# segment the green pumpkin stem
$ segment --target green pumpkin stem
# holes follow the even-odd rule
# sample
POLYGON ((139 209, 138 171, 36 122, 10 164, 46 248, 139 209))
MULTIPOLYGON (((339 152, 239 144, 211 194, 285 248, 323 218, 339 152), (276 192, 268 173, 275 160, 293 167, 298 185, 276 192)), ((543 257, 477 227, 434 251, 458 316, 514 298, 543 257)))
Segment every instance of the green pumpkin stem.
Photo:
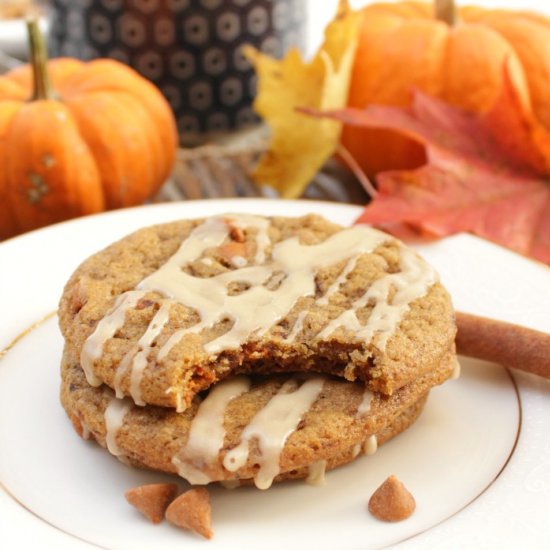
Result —
POLYGON ((51 84, 47 68, 48 56, 45 41, 39 26, 37 18, 28 18, 26 22, 27 26, 29 43, 29 55, 33 76, 33 91, 32 100, 38 100, 53 99, 56 97, 51 84))
POLYGON ((456 7, 454 0, 434 0, 434 11, 436 19, 446 23, 451 26, 453 26, 457 23, 458 19, 456 7))

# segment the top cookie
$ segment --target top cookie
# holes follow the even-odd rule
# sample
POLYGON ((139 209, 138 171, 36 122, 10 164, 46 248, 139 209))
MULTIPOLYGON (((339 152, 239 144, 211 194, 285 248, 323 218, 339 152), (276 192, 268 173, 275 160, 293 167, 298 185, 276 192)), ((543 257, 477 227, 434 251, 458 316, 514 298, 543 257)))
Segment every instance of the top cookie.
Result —
POLYGON ((74 273, 65 287, 59 310, 60 326, 70 352, 78 357, 90 385, 108 384, 120 396, 131 396, 137 405, 152 404, 185 410, 195 394, 234 372, 317 371, 365 381, 372 390, 390 395, 400 387, 438 366, 442 357, 452 349, 455 335, 454 316, 449 296, 439 282, 435 271, 418 255, 391 236, 363 225, 345 229, 314 215, 299 218, 265 217, 230 214, 203 219, 182 221, 142 229, 89 258, 74 273))

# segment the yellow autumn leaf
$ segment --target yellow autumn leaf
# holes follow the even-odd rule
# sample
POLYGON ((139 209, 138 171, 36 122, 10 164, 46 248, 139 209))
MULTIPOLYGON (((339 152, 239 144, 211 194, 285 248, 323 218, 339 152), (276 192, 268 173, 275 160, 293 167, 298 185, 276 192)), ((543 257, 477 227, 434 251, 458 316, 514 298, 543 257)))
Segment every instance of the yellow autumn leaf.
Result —
POLYGON ((341 0, 335 17, 326 29, 324 41, 311 62, 305 62, 297 49, 291 49, 283 60, 276 60, 250 47, 244 52, 254 65, 258 76, 258 94, 254 103, 255 110, 271 128, 271 140, 269 148, 261 158, 252 176, 258 184, 270 186, 278 190, 282 197, 294 198, 299 196, 325 161, 334 153, 339 141, 341 130, 341 123, 332 120, 310 117, 296 111, 300 107, 309 107, 322 110, 337 109, 346 105, 353 61, 358 38, 360 14, 351 10, 346 0, 341 0))

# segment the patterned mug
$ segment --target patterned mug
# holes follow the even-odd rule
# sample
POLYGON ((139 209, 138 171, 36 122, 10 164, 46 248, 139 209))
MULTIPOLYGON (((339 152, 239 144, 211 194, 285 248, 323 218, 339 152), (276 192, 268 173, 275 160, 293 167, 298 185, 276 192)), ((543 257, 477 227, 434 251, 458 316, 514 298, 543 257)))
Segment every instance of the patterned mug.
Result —
POLYGON ((50 47, 53 55, 70 56, 88 60, 97 57, 111 57, 127 63, 158 86, 171 104, 177 119, 181 144, 194 145, 205 141, 209 136, 256 123, 257 118, 251 107, 256 88, 254 71, 242 52, 242 45, 250 44, 271 55, 281 56, 290 45, 304 46, 305 0, 50 0, 51 16, 50 47))

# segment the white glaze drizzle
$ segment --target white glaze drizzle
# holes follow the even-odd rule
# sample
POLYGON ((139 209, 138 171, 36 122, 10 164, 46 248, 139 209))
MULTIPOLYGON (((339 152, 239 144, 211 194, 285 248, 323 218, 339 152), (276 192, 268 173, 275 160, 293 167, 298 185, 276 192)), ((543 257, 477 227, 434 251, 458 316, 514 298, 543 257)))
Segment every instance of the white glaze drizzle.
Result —
MULTIPOLYGON (((172 303, 181 303, 197 312, 200 319, 195 325, 175 331, 159 351, 156 361, 162 361, 186 334, 200 332, 227 318, 233 323, 228 331, 203 346, 208 354, 217 354, 228 349, 236 349, 252 335, 261 336, 289 313, 299 297, 315 295, 315 273, 320 268, 347 259, 347 263, 339 276, 320 299, 322 304, 342 285, 354 267, 360 254, 370 252, 391 238, 382 232, 360 225, 338 232, 319 244, 303 246, 295 236, 273 245, 271 265, 250 265, 208 278, 193 277, 182 270, 187 264, 200 258, 207 249, 220 246, 229 235, 232 226, 257 228, 255 262, 264 263, 269 242, 268 234, 269 220, 248 215, 236 215, 210 218, 195 228, 173 256, 156 271, 144 279, 135 290, 124 293, 118 298, 112 311, 101 321, 83 346, 81 363, 91 386, 102 383, 92 372, 94 363, 101 355, 104 343, 124 324, 125 311, 134 306, 147 291, 156 291, 172 303), (263 285, 276 271, 286 274, 277 290, 270 290, 263 285), (231 296, 227 292, 229 283, 247 283, 250 287, 244 292, 231 296)), ((389 274, 375 281, 363 296, 354 303, 351 309, 334 319, 318 334, 317 338, 327 338, 340 327, 350 330, 355 339, 370 342, 375 335, 378 347, 383 348, 412 301, 425 294, 430 285, 438 279, 435 272, 411 251, 401 247, 401 272, 389 274), (361 325, 355 311, 374 301, 374 307, 366 325, 361 325), (396 291, 391 304, 387 303, 392 287, 396 291)), ((141 354, 132 367, 134 394, 140 402, 138 379, 143 368, 144 354, 141 354)), ((292 341, 303 327, 305 315, 299 315, 287 341, 292 341)), ((114 384, 118 392, 122 371, 116 373, 114 384)))
POLYGON ((84 344, 81 352, 80 363, 89 384, 95 387, 101 385, 102 381, 93 372, 94 362, 100 358, 103 352, 103 346, 106 340, 112 338, 115 334, 124 324, 126 311, 135 306, 146 293, 139 291, 129 291, 118 296, 115 302, 113 309, 102 319, 98 322, 94 331, 87 339, 84 344))
POLYGON ((113 383, 113 389, 115 390, 115 394, 117 398, 122 399, 125 395, 122 389, 122 381, 124 376, 128 371, 131 367, 134 357, 138 350, 139 349, 137 345, 134 345, 130 351, 125 354, 118 366, 115 372, 113 383))
POLYGON ((256 253, 254 258, 255 264, 261 264, 265 262, 266 258, 266 249, 271 243, 269 238, 268 233, 269 222, 261 218, 256 218, 256 224, 257 232, 255 240, 256 242, 256 253))
POLYGON ((82 439, 87 440, 91 439, 90 438, 90 431, 88 426, 84 421, 80 420, 82 429, 82 439))
MULTIPOLYGON (((357 260, 359 256, 354 256, 349 260, 340 274, 334 282, 330 285, 325 294, 315 301, 313 305, 316 306, 323 306, 328 304, 331 296, 335 294, 346 280, 348 275, 352 272, 355 267, 357 260)), ((309 311, 305 310, 300 312, 290 333, 285 339, 286 344, 294 341, 296 337, 303 329, 303 323, 309 311)))
POLYGON ((238 255, 236 255, 231 257, 231 262, 234 267, 238 268, 242 268, 248 265, 248 261, 245 257, 238 255))
POLYGON ((252 333, 261 336, 289 312, 300 297, 315 295, 314 275, 318 268, 347 258, 352 254, 369 252, 388 239, 387 234, 362 226, 356 226, 336 233, 321 243, 314 245, 302 245, 296 236, 280 242, 272 248, 272 265, 250 266, 221 274, 207 279, 192 277, 181 270, 181 266, 210 246, 220 245, 229 232, 228 227, 219 218, 213 218, 196 228, 187 240, 182 243, 180 250, 161 267, 138 285, 139 289, 155 290, 198 311, 201 321, 195 325, 175 332, 160 350, 158 357, 161 361, 186 334, 199 332, 225 318, 234 320, 233 326, 224 334, 205 344, 204 348, 207 353, 215 354, 224 350, 238 348, 252 333), (262 285, 276 270, 288 273, 277 290, 269 290, 262 285), (227 295, 227 285, 232 282, 246 282, 251 286, 246 292, 232 296, 227 295), (202 247, 196 244, 197 239, 201 240, 208 239, 208 246, 202 247))
POLYGON ((254 480, 256 486, 261 489, 268 489, 280 470, 279 461, 280 455, 288 438, 296 429, 302 418, 318 397, 322 389, 325 379, 321 377, 315 377, 307 380, 296 391, 291 391, 294 387, 296 381, 292 380, 285 382, 276 395, 253 418, 242 432, 240 443, 225 455, 223 465, 229 471, 234 472, 246 465, 249 455, 249 444, 251 439, 256 439, 260 450, 259 469, 255 475, 254 480))
POLYGON ((141 396, 141 382, 144 370, 148 363, 148 356, 152 349, 152 345, 169 320, 170 302, 164 301, 154 316, 148 327, 138 342, 138 350, 133 359, 131 364, 130 379, 130 394, 137 405, 144 406, 145 404, 141 396))
POLYGON ((370 411, 372 399, 373 399, 374 395, 369 389, 364 389, 363 396, 357 410, 357 416, 360 417, 367 415, 370 411))
POLYGON ((299 313, 291 331, 284 341, 287 343, 293 342, 298 334, 303 330, 304 321, 308 314, 308 310, 304 310, 299 313))
POLYGON ((378 446, 377 437, 373 434, 368 437, 365 442, 363 448, 364 453, 367 455, 372 455, 376 453, 378 446))
POLYGON ((459 361, 457 357, 454 360, 454 364, 452 373, 450 377, 451 380, 455 380, 459 378, 461 374, 461 366, 459 361))
POLYGON ((152 348, 152 344, 165 326, 169 319, 170 302, 163 301, 159 309, 148 326, 145 332, 137 343, 130 351, 126 353, 116 369, 113 384, 113 388, 118 399, 125 397, 122 388, 122 381, 125 374, 130 371, 130 392, 136 404, 141 406, 145 405, 141 397, 141 392, 140 387, 143 371, 147 365, 147 357, 152 348))
POLYGON ((341 285, 345 283, 349 274, 352 272, 356 265, 359 256, 357 255, 349 260, 338 277, 336 279, 329 287, 323 296, 316 300, 315 305, 328 305, 330 297, 334 294, 340 289, 341 285))
MULTIPOLYGON (((354 256, 349 260, 340 274, 334 282, 329 287, 323 296, 316 300, 313 305, 316 306, 323 306, 328 304, 330 297, 336 293, 347 279, 348 275, 352 272, 355 267, 357 260, 359 256, 354 256)), ((284 341, 287 343, 292 343, 296 337, 303 329, 304 321, 309 311, 305 310, 300 312, 295 322, 291 331, 284 341)))
POLYGON ((324 458, 313 463, 309 466, 309 470, 308 475, 306 479, 306 483, 316 486, 322 486, 326 485, 326 475, 325 477, 327 462, 324 458))
POLYGON ((438 277, 435 271, 426 263, 420 260, 412 250, 402 247, 400 251, 400 263, 401 271, 384 276, 376 280, 362 297, 355 301, 350 308, 334 319, 316 336, 320 339, 329 338, 337 329, 342 328, 350 331, 352 337, 356 340, 370 342, 376 336, 379 349, 384 350, 387 342, 414 300, 425 295, 430 286, 437 282, 438 277), (374 306, 366 325, 361 324, 356 313, 358 309, 363 308, 372 302, 374 306), (396 291, 390 304, 389 296, 392 288, 396 291))
POLYGON ((118 457, 123 454, 116 441, 118 433, 123 425, 125 417, 133 405, 129 399, 118 399, 114 396, 109 402, 104 412, 104 417, 106 433, 106 442, 107 448, 111 454, 118 457))
POLYGON ((224 421, 225 412, 229 402, 248 390, 250 386, 250 380, 242 375, 219 382, 213 387, 205 399, 201 403, 191 425, 186 445, 172 458, 172 463, 176 466, 179 475, 193 484, 207 484, 212 480, 204 468, 214 465, 217 461, 220 450, 223 446, 225 434, 224 421))

